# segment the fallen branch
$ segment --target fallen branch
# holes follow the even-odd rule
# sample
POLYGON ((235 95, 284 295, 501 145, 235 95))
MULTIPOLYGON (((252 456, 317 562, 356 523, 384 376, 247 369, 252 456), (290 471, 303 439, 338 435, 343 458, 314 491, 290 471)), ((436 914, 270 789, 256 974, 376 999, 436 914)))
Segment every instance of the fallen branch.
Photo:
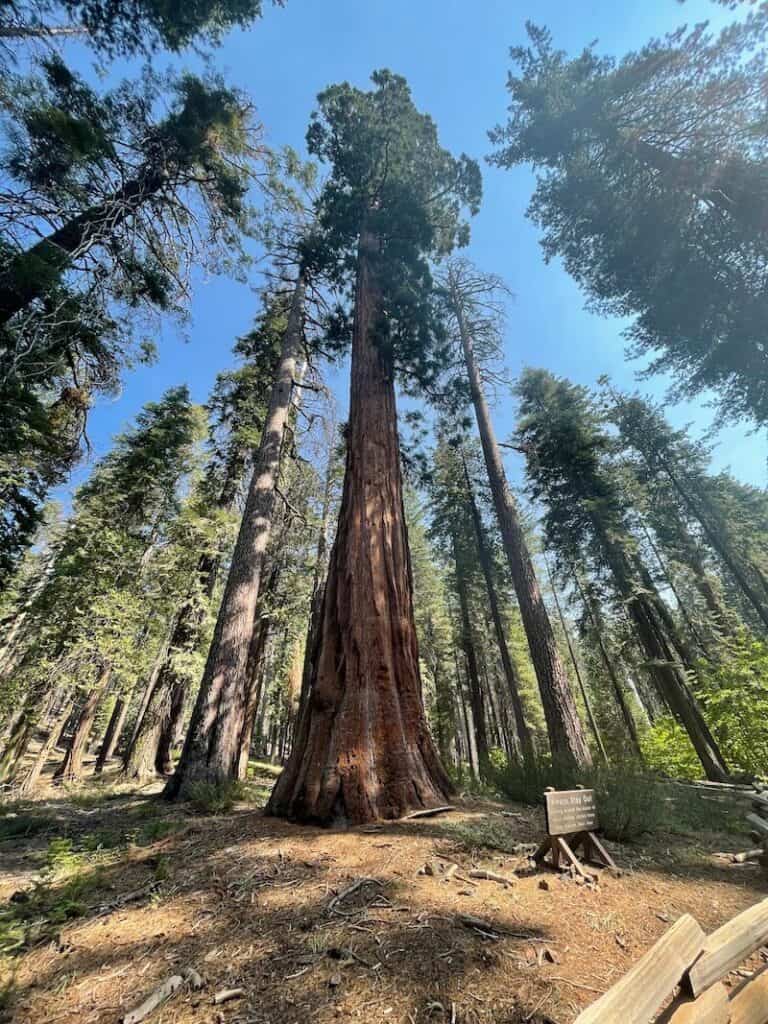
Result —
POLYGON ((332 912, 338 904, 367 884, 381 886, 382 884, 379 880, 372 878, 365 877, 358 880, 338 894, 332 899, 328 905, 328 912, 332 912))
POLYGON ((516 880, 504 876, 488 870, 475 869, 468 872, 469 878, 493 881, 508 887, 514 885, 516 880))
POLYGON ((402 821, 406 821, 426 817, 430 817, 447 812, 455 811, 456 807, 452 805, 446 805, 437 807, 419 810, 404 816, 397 820, 402 821))
POLYGON ((232 1000, 245 997, 246 991, 242 988, 234 988, 232 989, 225 989, 221 990, 214 995, 213 1000, 213 1005, 219 1005, 232 1000))
POLYGON ((152 1012, 169 999, 183 986, 184 982, 182 975, 173 975, 156 988, 138 1007, 123 1016, 121 1024, 139 1024, 149 1016, 152 1012))
POLYGON ((764 851, 763 848, 756 848, 739 853, 731 855, 730 860, 731 858, 732 863, 741 864, 751 861, 756 860, 763 855, 764 851))

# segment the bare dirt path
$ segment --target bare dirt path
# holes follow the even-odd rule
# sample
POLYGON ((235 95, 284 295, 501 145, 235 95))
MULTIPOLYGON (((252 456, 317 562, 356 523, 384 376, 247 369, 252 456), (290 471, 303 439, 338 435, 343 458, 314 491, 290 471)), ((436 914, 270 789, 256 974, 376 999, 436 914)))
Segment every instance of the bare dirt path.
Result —
POLYGON ((207 982, 203 991, 182 990, 147 1020, 157 1024, 278 1024, 345 1021, 521 1024, 525 1021, 569 1024, 581 1009, 609 987, 680 914, 690 911, 708 931, 767 894, 768 885, 756 866, 729 867, 712 853, 740 846, 734 836, 661 837, 611 850, 626 873, 616 879, 601 871, 597 885, 581 885, 569 877, 529 869, 525 849, 543 833, 543 814, 525 806, 466 800, 455 813, 437 818, 340 832, 303 828, 267 818, 249 802, 215 817, 194 816, 145 796, 123 795, 92 808, 61 803, 47 805, 54 824, 0 842, 0 898, 7 900, 4 939, 15 936, 19 944, 6 960, 6 1019, 25 1024, 114 1024, 166 978, 190 966, 207 982), (517 879, 512 886, 469 877, 478 868, 517 879), (213 995, 223 989, 244 989, 244 995, 214 1006, 213 995), (488 927, 472 927, 466 917, 480 918, 488 927), (40 902, 46 924, 36 923, 40 902))

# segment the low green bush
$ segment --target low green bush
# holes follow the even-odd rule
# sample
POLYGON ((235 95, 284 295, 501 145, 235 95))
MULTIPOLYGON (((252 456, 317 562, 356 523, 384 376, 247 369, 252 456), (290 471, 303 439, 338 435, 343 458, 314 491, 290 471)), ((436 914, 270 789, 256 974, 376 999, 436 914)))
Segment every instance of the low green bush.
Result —
POLYGON ((203 782, 196 783, 189 789, 189 801, 194 809, 204 814, 214 815, 226 813, 232 810, 235 803, 245 797, 245 788, 239 780, 218 784, 203 782))

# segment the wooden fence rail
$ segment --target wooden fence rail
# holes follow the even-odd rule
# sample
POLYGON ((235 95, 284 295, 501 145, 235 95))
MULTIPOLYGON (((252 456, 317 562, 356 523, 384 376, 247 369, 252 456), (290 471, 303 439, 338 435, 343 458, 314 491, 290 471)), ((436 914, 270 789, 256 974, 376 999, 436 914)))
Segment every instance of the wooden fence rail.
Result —
POLYGON ((768 964, 729 993, 721 980, 754 952, 768 942, 768 898, 737 916, 707 937, 691 915, 683 915, 616 985, 580 1014, 574 1024, 648 1024, 679 985, 681 991, 657 1020, 657 1024, 768 1024, 768 964))

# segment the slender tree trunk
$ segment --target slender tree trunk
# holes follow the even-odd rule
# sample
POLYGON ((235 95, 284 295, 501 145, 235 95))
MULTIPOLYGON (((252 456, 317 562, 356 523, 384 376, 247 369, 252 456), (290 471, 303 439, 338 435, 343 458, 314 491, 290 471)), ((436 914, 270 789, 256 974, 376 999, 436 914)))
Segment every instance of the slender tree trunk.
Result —
MULTIPOLYGON (((259 617, 252 635, 249 652, 248 681, 244 719, 240 742, 238 770, 238 779, 247 778, 247 769, 259 707, 263 694, 263 661, 267 645, 272 618, 266 614, 259 617)), ((270 577, 269 589, 276 584, 279 570, 276 564, 270 577)))
POLYGON ((115 703, 97 758, 94 770, 97 774, 101 773, 108 762, 112 757, 119 738, 123 728, 129 705, 130 695, 124 697, 118 696, 115 703))
POLYGON ((461 629, 461 644, 465 657, 469 687, 474 729, 475 741, 480 776, 484 778, 488 776, 489 756, 489 748, 486 730, 484 699, 479 675, 477 656, 472 631, 466 583, 463 573, 458 563, 455 544, 454 545, 454 558, 456 569, 456 580, 459 602, 461 629))
POLYGON ((647 585, 638 587, 633 577, 631 566, 625 553, 598 527, 608 562, 630 618, 635 626, 640 644, 649 663, 649 669, 670 709, 687 732, 709 780, 723 782, 729 781, 729 774, 723 757, 701 713, 698 703, 689 690, 682 666, 676 660, 665 633, 664 624, 658 617, 658 607, 646 597, 647 585))
POLYGON ((184 798, 198 781, 219 784, 237 778, 246 701, 249 646, 260 589, 264 560, 272 526, 281 453, 295 376, 302 343, 305 281, 300 274, 295 287, 279 364, 269 403, 260 446, 254 462, 254 469, 244 513, 203 677, 181 757, 175 773, 166 786, 165 795, 168 799, 184 798))
POLYGON ((42 692, 38 691, 32 694, 22 707, 21 715, 15 716, 12 727, 8 732, 5 745, 0 756, 0 782, 6 781, 14 775, 26 753, 38 724, 45 721, 51 710, 57 697, 57 688, 49 685, 42 692))
POLYGON ((702 653, 707 659, 711 660, 711 655, 703 638, 693 621, 679 592, 672 573, 661 552, 655 543, 646 525, 642 522, 641 526, 643 534, 668 586, 671 590, 691 637, 702 653))
POLYGON ((54 775, 54 779, 66 782, 75 782, 81 779, 83 767, 83 758, 85 754, 89 737, 100 702, 111 677, 111 665, 105 664, 101 669, 97 681, 91 690, 81 711, 67 750, 64 759, 54 775))
POLYGON ((170 700, 167 713, 161 721, 155 757, 155 769, 158 774, 169 777, 173 771, 173 751, 180 724, 183 718, 188 687, 186 679, 177 677, 170 692, 170 700))
POLYGON ((384 310, 374 274, 379 240, 364 231, 360 239, 353 334, 347 457, 342 502, 323 603, 323 614, 308 700, 297 728, 294 750, 270 797, 266 813, 325 825, 339 820, 360 823, 382 818, 397 818, 411 809, 444 804, 451 787, 428 730, 423 705, 412 597, 412 579, 403 505, 393 366, 389 355, 377 344, 376 326, 384 310))
POLYGON ((459 324, 468 377, 495 508, 540 691, 553 760, 576 767, 591 765, 591 758, 567 675, 561 661, 553 632, 512 495, 509 489, 485 397, 470 335, 464 317, 460 300, 454 295, 454 307, 459 324))
POLYGON ((509 652, 504 625, 501 617, 491 561, 483 525, 478 508, 466 461, 462 454, 462 459, 469 501, 474 527, 480 563, 486 584, 490 609, 505 678, 513 711, 517 735, 524 761, 531 763, 536 759, 532 735, 526 721, 520 695, 519 680, 509 652))
POLYGON ((602 760, 607 764, 608 758, 597 722, 594 713, 591 700, 583 680, 581 671, 559 598, 551 569, 548 562, 545 562, 554 601, 573 667, 582 697, 590 726, 602 760))
POLYGON ((165 173, 147 169, 142 174, 127 182, 108 200, 78 215, 25 252, 12 258, 0 278, 0 326, 36 299, 44 295, 69 265, 75 254, 108 237, 146 201, 158 192, 168 178, 165 173))
POLYGON ((314 656, 319 634, 323 604, 323 598, 328 566, 328 539, 330 524, 331 500, 334 472, 336 468, 334 456, 332 450, 329 455, 324 486, 321 519, 313 578, 313 583, 309 617, 305 647, 305 655, 299 702, 299 713, 296 720, 297 724, 307 699, 314 665, 314 656))
POLYGON ((637 756, 643 761, 642 751, 636 724, 617 674, 603 638, 601 624, 591 600, 586 593, 576 570, 572 568, 573 578, 585 609, 590 618, 601 655, 604 664, 613 688, 615 696, 634 749, 637 756))
POLYGON ((73 701, 69 698, 64 703, 58 714, 51 723, 48 734, 36 756, 27 774, 20 782, 19 791, 20 796, 28 796, 35 790, 40 777, 53 752, 58 744, 73 708, 73 701))

